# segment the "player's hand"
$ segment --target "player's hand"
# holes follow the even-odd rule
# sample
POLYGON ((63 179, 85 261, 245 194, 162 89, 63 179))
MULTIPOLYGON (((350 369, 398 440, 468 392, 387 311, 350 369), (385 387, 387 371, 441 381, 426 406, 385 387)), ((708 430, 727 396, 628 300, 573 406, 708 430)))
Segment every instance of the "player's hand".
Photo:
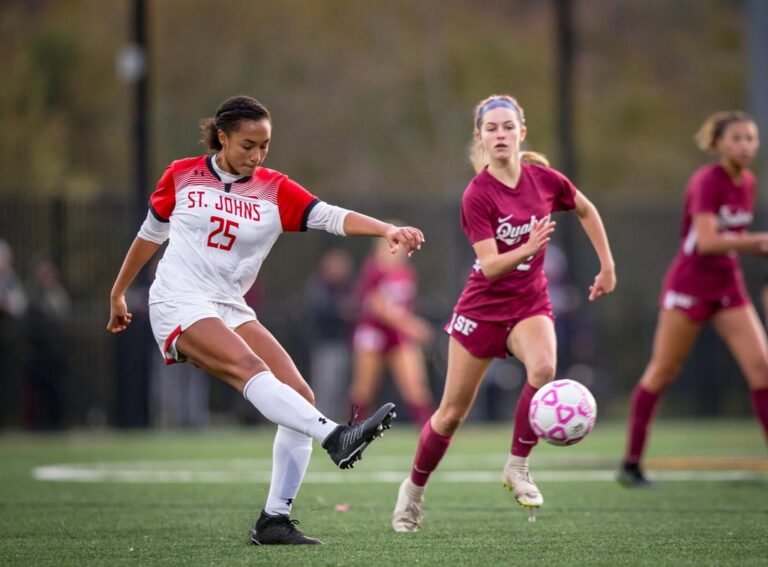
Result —
POLYGON ((416 228, 408 226, 404 227, 397 227, 391 224, 384 236, 389 246, 390 253, 396 253, 401 247, 407 251, 409 258, 414 251, 420 249, 425 240, 422 231, 416 228))
POLYGON ((546 217, 538 220, 534 220, 531 229, 528 240, 525 244, 526 248, 526 257, 535 256, 551 239, 551 235, 554 231, 557 223, 549 217, 546 217))
POLYGON ((589 287, 590 292, 589 297, 589 301, 592 301, 597 298, 611 293, 614 291, 617 281, 615 271, 616 270, 612 268, 602 270, 595 278, 593 285, 589 287))
POLYGON ((124 295, 111 299, 110 312, 110 318, 107 326, 107 330, 113 333, 117 333, 126 329, 131 322, 132 318, 132 314, 127 311, 127 306, 124 295))

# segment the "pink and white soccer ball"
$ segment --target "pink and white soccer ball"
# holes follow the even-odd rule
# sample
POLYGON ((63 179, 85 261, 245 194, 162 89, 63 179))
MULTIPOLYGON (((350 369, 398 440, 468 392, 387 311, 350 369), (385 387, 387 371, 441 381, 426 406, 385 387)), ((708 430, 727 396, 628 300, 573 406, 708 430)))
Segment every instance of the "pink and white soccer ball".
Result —
POLYGON ((595 400, 590 391, 581 383, 568 379, 564 379, 551 382, 539 389, 532 398, 529 413, 529 420, 532 428, 541 439, 553 445, 571 445, 579 442, 591 431, 595 423, 597 414, 597 408, 595 400))

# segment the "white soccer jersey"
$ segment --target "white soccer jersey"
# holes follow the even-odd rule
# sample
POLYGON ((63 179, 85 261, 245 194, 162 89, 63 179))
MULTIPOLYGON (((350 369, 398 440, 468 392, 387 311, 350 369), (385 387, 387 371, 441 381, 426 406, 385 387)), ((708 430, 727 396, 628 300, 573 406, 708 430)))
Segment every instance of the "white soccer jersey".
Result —
POLYGON ((263 261, 282 231, 306 231, 309 213, 318 202, 317 198, 283 174, 266 168, 258 168, 252 177, 239 179, 232 183, 223 182, 212 163, 212 156, 200 156, 172 162, 165 171, 150 199, 150 211, 157 221, 170 224, 170 242, 158 267, 150 292, 149 304, 168 301, 203 299, 228 304, 245 305, 243 295, 253 285, 263 261))

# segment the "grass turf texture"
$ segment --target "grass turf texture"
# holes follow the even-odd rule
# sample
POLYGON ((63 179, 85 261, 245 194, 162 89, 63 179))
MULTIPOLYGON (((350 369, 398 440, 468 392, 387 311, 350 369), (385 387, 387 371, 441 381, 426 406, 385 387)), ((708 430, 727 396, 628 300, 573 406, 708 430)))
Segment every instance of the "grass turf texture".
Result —
MULTIPOLYGON (((459 432, 427 492, 425 530, 417 534, 394 534, 389 523, 399 478, 404 478, 416 445, 417 432, 404 423, 373 444, 354 471, 336 471, 323 451, 316 446, 306 482, 293 510, 306 534, 322 538, 328 545, 317 547, 256 547, 247 544, 247 535, 266 498, 267 484, 249 479, 268 475, 273 428, 186 434, 69 434, 53 436, 0 435, 0 565, 13 565, 513 565, 766 565, 768 561, 768 475, 764 443, 758 425, 753 421, 659 423, 654 429, 649 457, 662 468, 684 466, 668 457, 708 457, 691 462, 691 467, 728 468, 730 457, 737 467, 755 469, 752 481, 667 481, 650 490, 628 490, 611 481, 538 481, 546 500, 534 525, 499 482, 450 482, 439 476, 471 471, 493 478, 500 475, 509 441, 509 427, 468 427, 459 432), (176 475, 161 482, 69 482, 36 480, 32 474, 36 466, 76 462, 80 468, 108 469, 170 470, 176 475), (230 473, 212 482, 195 482, 194 471, 219 471, 224 468, 230 473), (391 482, 355 481, 382 471, 392 471, 391 482), (336 511, 337 504, 348 505, 348 511, 336 511)), ((532 459, 532 472, 614 470, 623 447, 624 425, 603 423, 581 444, 563 449, 540 444, 532 459)))

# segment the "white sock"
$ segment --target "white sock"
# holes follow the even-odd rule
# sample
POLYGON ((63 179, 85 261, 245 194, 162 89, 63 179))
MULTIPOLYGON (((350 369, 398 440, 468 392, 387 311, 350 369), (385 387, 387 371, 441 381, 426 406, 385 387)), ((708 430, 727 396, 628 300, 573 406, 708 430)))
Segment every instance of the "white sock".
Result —
POLYGON ((516 468, 521 469, 528 470, 528 457, 521 457, 510 454, 507 462, 504 468, 516 468))
POLYGON ((306 471, 312 451, 312 438, 300 433, 282 426, 278 426, 273 447, 273 464, 270 487, 264 511, 271 515, 283 514, 290 515, 292 504, 298 492, 306 471))
POLYGON ((418 500, 422 500, 424 495, 426 485, 422 486, 415 485, 408 477, 408 481, 406 484, 406 492, 411 499, 418 500))
POLYGON ((327 418, 297 392, 289 386, 281 382, 269 371, 264 371, 252 377, 245 386, 243 390, 243 396, 251 402, 266 418, 275 423, 305 434, 322 443, 335 428, 339 425, 327 418))

